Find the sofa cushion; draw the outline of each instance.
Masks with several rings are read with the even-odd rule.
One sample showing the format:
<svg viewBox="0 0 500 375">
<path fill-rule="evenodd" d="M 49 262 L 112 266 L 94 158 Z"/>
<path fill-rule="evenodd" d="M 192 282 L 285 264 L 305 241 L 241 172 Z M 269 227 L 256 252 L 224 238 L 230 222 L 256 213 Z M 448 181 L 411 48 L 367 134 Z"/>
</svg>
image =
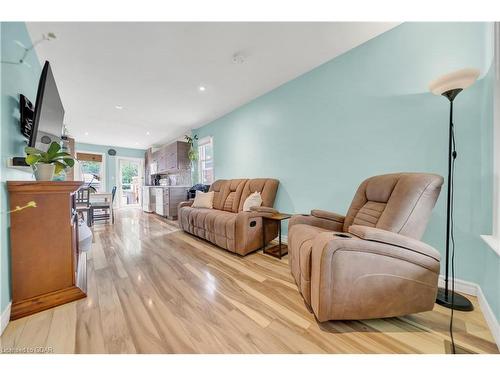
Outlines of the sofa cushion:
<svg viewBox="0 0 500 375">
<path fill-rule="evenodd" d="M 362 182 L 355 195 L 345 218 L 343 230 L 346 233 L 351 225 L 362 225 L 386 230 L 417 239 L 421 239 L 431 212 L 439 194 L 443 180 L 441 176 L 433 174 L 411 173 L 395 173 L 371 177 Z"/>
<path fill-rule="evenodd" d="M 240 201 L 244 187 L 248 180 L 246 179 L 233 179 L 226 182 L 223 192 L 223 205 L 222 210 L 230 212 L 237 212 L 240 205 Z"/>
<path fill-rule="evenodd" d="M 200 191 L 196 191 L 194 202 L 192 203 L 192 207 L 195 208 L 213 208 L 213 206 L 214 192 L 212 191 L 205 193 Z"/>
<path fill-rule="evenodd" d="M 234 240 L 235 231 L 236 213 L 233 213 L 219 210 L 211 209 L 187 207 L 182 207 L 179 209 L 183 212 L 180 215 L 182 221 L 181 224 L 182 228 L 188 232 L 214 243 L 223 248 L 234 251 L 235 247 L 235 238 Z"/>
<path fill-rule="evenodd" d="M 215 209 L 222 210 L 224 203 L 223 196 L 225 187 L 228 182 L 227 180 L 216 180 L 210 187 L 209 191 L 214 191 L 213 208 Z"/>
<path fill-rule="evenodd" d="M 249 179 L 245 185 L 239 203 L 238 212 L 242 211 L 244 202 L 249 195 L 255 192 L 260 192 L 262 200 L 262 206 L 267 207 L 273 207 L 279 183 L 279 181 L 275 179 L 265 178 L 260 178 L 256 179 Z"/>
<path fill-rule="evenodd" d="M 252 206 L 253 207 L 260 207 L 262 203 L 262 200 L 260 192 L 255 192 L 251 194 L 245 199 L 243 206 L 243 211 L 251 211 Z"/>
</svg>

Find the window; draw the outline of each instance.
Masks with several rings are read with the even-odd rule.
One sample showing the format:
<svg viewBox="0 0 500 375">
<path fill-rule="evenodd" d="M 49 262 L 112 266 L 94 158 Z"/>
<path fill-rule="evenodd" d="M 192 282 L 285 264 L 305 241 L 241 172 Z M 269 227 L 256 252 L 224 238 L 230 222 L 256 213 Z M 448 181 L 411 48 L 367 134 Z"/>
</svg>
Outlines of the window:
<svg viewBox="0 0 500 375">
<path fill-rule="evenodd" d="M 105 173 L 103 163 L 103 155 L 101 154 L 86 153 L 82 152 L 77 152 L 77 175 L 80 180 L 84 181 L 85 185 L 92 187 L 98 192 L 105 192 Z"/>
<path fill-rule="evenodd" d="M 212 137 L 206 137 L 198 140 L 198 172 L 200 183 L 205 184 L 212 184 L 214 180 L 213 154 L 213 144 Z"/>
<path fill-rule="evenodd" d="M 499 179 L 500 161 L 500 79 L 500 23 L 496 22 L 494 24 L 494 59 L 493 63 L 495 71 L 493 92 L 494 96 L 493 109 L 493 191 L 493 216 L 492 235 L 483 235 L 481 236 L 486 243 L 500 256 L 500 177 Z"/>
</svg>

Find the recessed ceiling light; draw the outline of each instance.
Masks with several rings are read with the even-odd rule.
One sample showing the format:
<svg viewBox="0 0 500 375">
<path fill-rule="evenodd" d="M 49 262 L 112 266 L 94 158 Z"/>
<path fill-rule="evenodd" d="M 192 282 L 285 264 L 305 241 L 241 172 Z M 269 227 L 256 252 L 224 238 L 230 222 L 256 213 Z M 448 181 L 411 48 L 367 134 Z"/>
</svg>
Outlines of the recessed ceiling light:
<svg viewBox="0 0 500 375">
<path fill-rule="evenodd" d="M 201 93 L 202 92 L 206 91 L 206 87 L 202 85 L 201 86 L 200 85 L 198 89 Z"/>
<path fill-rule="evenodd" d="M 135 145 L 139 145 L 139 143 L 137 142 L 135 142 Z"/>
<path fill-rule="evenodd" d="M 118 110 L 122 110 L 123 108 L 123 106 L 119 105 L 115 105 L 115 108 Z"/>
<path fill-rule="evenodd" d="M 148 132 L 147 130 L 146 135 L 148 135 L 149 137 L 150 133 L 149 130 Z"/>
<path fill-rule="evenodd" d="M 85 135 L 88 136 L 90 134 L 87 132 L 85 132 Z"/>
</svg>

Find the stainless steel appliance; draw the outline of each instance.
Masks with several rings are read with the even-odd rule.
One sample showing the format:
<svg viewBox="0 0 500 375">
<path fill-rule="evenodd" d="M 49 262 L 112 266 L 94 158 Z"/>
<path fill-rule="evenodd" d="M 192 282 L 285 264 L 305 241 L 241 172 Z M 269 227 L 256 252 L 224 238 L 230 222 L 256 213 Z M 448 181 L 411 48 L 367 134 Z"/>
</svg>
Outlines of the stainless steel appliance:
<svg viewBox="0 0 500 375">
<path fill-rule="evenodd" d="M 187 186 L 167 186 L 163 187 L 153 187 L 155 198 L 155 212 L 159 215 L 166 217 L 170 219 L 177 219 L 177 211 L 179 203 L 186 200 L 186 196 L 188 188 Z"/>
<path fill-rule="evenodd" d="M 156 198 L 155 193 L 155 188 L 151 186 L 143 186 L 142 189 L 142 200 L 143 210 L 144 212 L 148 212 L 150 213 L 155 211 L 155 202 Z"/>
<path fill-rule="evenodd" d="M 168 208 L 169 202 L 169 189 L 163 188 L 154 188 L 155 192 L 155 196 L 156 200 L 155 205 L 155 212 L 160 215 L 163 216 L 167 216 L 168 214 L 169 206 Z"/>
</svg>

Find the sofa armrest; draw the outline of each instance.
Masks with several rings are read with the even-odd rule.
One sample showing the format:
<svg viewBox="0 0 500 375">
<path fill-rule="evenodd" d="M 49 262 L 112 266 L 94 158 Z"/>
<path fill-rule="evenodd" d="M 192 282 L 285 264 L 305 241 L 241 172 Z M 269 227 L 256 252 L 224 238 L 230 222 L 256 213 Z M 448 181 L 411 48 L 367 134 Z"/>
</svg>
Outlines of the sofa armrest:
<svg viewBox="0 0 500 375">
<path fill-rule="evenodd" d="M 254 206 L 250 208 L 251 211 L 249 212 L 256 212 L 270 214 L 275 214 L 279 213 L 279 211 L 271 207 L 258 206 Z"/>
<path fill-rule="evenodd" d="M 425 256 L 432 258 L 438 262 L 440 261 L 440 253 L 435 249 L 429 245 L 418 240 L 389 231 L 375 228 L 357 225 L 353 225 L 349 227 L 349 233 L 364 240 L 377 242 L 380 243 L 400 247 Z"/>
<path fill-rule="evenodd" d="M 327 220 L 338 222 L 343 224 L 345 219 L 345 216 L 333 212 L 322 210 L 316 209 L 312 209 L 314 210 L 311 210 L 311 215 L 315 217 Z"/>
<path fill-rule="evenodd" d="M 178 204 L 178 209 L 182 208 L 183 207 L 187 207 L 192 205 L 194 201 L 195 200 L 191 200 L 187 201 L 183 201 Z"/>
<path fill-rule="evenodd" d="M 251 211 L 241 211 L 236 214 L 236 231 L 241 234 L 246 233 L 249 222 L 253 219 L 272 216 L 276 210 L 272 209 L 274 211 L 269 211 L 255 210 L 251 209 Z M 259 208 L 265 208 L 264 206 Z"/>
<path fill-rule="evenodd" d="M 275 214 L 276 210 L 268 207 L 259 207 L 259 210 L 243 211 L 237 213 L 235 223 L 235 232 L 234 237 L 236 252 L 241 255 L 245 255 L 249 252 L 253 251 L 263 246 L 263 231 L 265 231 L 266 242 L 268 242 L 275 238 L 278 230 L 275 222 L 263 220 L 266 217 L 270 217 Z"/>
<path fill-rule="evenodd" d="M 317 227 L 331 231 L 339 232 L 343 231 L 343 222 L 331 220 L 311 215 L 293 215 L 289 222 L 288 228 L 289 234 L 291 229 L 294 225 L 303 224 Z"/>
</svg>

